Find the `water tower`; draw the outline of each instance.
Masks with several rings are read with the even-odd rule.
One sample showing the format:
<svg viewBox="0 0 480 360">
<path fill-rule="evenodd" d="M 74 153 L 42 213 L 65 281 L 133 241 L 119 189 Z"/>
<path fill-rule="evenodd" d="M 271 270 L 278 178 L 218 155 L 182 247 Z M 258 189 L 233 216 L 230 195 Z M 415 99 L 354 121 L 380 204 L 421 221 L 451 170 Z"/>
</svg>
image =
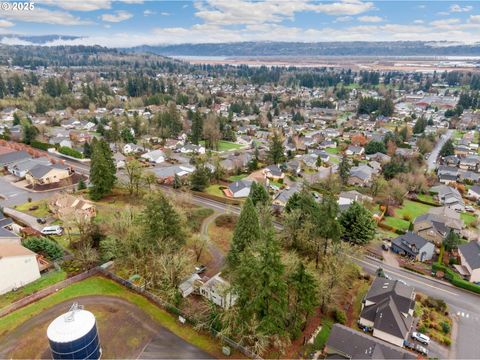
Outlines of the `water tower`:
<svg viewBox="0 0 480 360">
<path fill-rule="evenodd" d="M 96 323 L 95 316 L 90 312 L 83 309 L 78 303 L 74 303 L 68 312 L 59 316 L 51 322 L 47 330 L 47 334 L 53 359 L 99 359 L 101 356 L 101 350 Z"/>
</svg>

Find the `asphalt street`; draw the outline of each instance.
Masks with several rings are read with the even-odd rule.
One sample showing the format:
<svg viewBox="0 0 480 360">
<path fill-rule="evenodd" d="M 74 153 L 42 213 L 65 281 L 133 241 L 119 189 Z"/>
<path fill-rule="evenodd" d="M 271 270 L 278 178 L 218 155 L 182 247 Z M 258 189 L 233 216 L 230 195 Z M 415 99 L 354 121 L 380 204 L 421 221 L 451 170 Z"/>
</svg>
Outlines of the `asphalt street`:
<svg viewBox="0 0 480 360">
<path fill-rule="evenodd" d="M 447 141 L 447 140 L 451 138 L 455 130 L 449 129 L 439 140 L 435 146 L 427 160 L 428 173 L 436 169 L 437 165 L 437 161 L 436 161 L 439 155 L 440 151 L 443 146 Z"/>
</svg>

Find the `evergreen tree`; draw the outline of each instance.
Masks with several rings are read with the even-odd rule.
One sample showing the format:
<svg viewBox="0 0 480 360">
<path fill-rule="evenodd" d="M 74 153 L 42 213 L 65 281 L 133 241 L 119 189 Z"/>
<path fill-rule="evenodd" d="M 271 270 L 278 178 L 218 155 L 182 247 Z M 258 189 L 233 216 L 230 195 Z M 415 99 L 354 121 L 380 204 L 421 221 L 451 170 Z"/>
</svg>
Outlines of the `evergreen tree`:
<svg viewBox="0 0 480 360">
<path fill-rule="evenodd" d="M 192 190 L 197 191 L 201 191 L 205 190 L 208 186 L 210 182 L 210 178 L 211 174 L 210 170 L 202 163 L 198 163 L 195 170 L 190 176 L 190 186 Z"/>
<path fill-rule="evenodd" d="M 302 262 L 298 262 L 296 269 L 289 277 L 287 281 L 289 289 L 289 316 L 292 329 L 291 333 L 295 335 L 299 334 L 307 320 L 308 316 L 312 314 L 314 309 L 318 302 L 317 295 L 316 282 L 314 276 L 309 272 L 307 270 Z"/>
<path fill-rule="evenodd" d="M 445 250 L 450 251 L 457 248 L 460 243 L 460 238 L 458 234 L 452 230 L 450 230 L 450 231 L 445 238 L 443 242 L 445 249 Z"/>
<path fill-rule="evenodd" d="M 454 155 L 454 147 L 453 143 L 451 139 L 448 139 L 442 147 L 440 151 L 440 156 L 443 157 Z"/>
<path fill-rule="evenodd" d="M 182 187 L 182 183 L 181 178 L 177 175 L 179 174 L 175 174 L 174 177 L 173 185 L 172 185 L 174 189 L 180 189 Z"/>
<path fill-rule="evenodd" d="M 34 126 L 30 124 L 26 123 L 22 128 L 23 128 L 23 142 L 28 145 L 30 145 L 35 139 L 38 134 L 38 129 Z"/>
<path fill-rule="evenodd" d="M 271 163 L 276 164 L 282 163 L 285 159 L 285 155 L 284 154 L 285 150 L 284 148 L 282 139 L 280 135 L 276 132 L 274 132 L 271 138 L 269 146 L 268 157 L 271 162 Z"/>
<path fill-rule="evenodd" d="M 254 181 L 251 186 L 249 197 L 252 201 L 255 206 L 257 206 L 257 204 L 266 205 L 270 202 L 270 197 L 266 189 L 262 184 L 258 184 Z"/>
<path fill-rule="evenodd" d="M 251 199 L 248 197 L 243 206 L 233 234 L 231 247 L 227 257 L 227 262 L 231 268 L 237 267 L 241 255 L 248 246 L 257 242 L 260 236 L 260 229 L 258 216 L 254 205 Z"/>
<path fill-rule="evenodd" d="M 365 147 L 365 153 L 368 154 L 374 154 L 378 152 L 381 153 L 386 154 L 387 152 L 387 150 L 385 144 L 382 142 L 371 140 Z"/>
<path fill-rule="evenodd" d="M 339 175 L 342 182 L 345 186 L 348 182 L 348 181 L 350 174 L 350 165 L 347 157 L 343 155 L 340 163 L 339 166 Z"/>
<path fill-rule="evenodd" d="M 191 139 L 192 143 L 198 145 L 202 137 L 203 129 L 203 119 L 201 114 L 197 110 L 193 115 L 192 121 L 191 134 Z"/>
<path fill-rule="evenodd" d="M 140 221 L 143 243 L 146 247 L 151 249 L 155 252 L 165 253 L 174 252 L 186 243 L 186 237 L 185 228 L 181 218 L 167 199 L 162 193 L 159 192 L 150 196 L 145 199 L 146 205 L 140 216 Z"/>
<path fill-rule="evenodd" d="M 337 200 L 333 195 L 328 194 L 323 197 L 318 211 L 313 214 L 312 218 L 317 226 L 316 227 L 311 241 L 313 241 L 316 254 L 316 267 L 318 267 L 320 254 L 323 244 L 323 256 L 326 255 L 329 243 L 333 243 L 338 242 L 342 234 L 342 227 L 338 220 L 338 214 L 339 210 Z"/>
<path fill-rule="evenodd" d="M 109 145 L 103 140 L 98 140 L 94 138 L 91 145 L 92 152 L 91 156 L 90 179 L 92 186 L 90 189 L 90 195 L 93 200 L 98 200 L 111 192 L 116 180 L 116 168 Z"/>
<path fill-rule="evenodd" d="M 21 119 L 18 113 L 16 111 L 13 115 L 13 126 L 20 125 L 21 121 Z"/>
<path fill-rule="evenodd" d="M 84 158 L 90 158 L 91 156 L 91 147 L 90 143 L 86 142 L 85 141 L 83 148 L 83 154 Z"/>
<path fill-rule="evenodd" d="M 355 201 L 348 209 L 341 214 L 340 218 L 340 222 L 344 229 L 344 238 L 353 243 L 359 245 L 364 245 L 374 238 L 376 230 L 376 225 L 371 213 L 365 207 Z"/>
</svg>

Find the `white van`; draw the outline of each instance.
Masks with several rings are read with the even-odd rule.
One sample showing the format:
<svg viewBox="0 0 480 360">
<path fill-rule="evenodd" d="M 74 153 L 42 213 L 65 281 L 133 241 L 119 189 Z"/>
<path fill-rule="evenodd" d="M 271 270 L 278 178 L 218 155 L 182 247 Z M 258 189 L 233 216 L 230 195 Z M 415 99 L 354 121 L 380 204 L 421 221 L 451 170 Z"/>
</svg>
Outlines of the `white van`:
<svg viewBox="0 0 480 360">
<path fill-rule="evenodd" d="M 62 235 L 63 231 L 63 229 L 61 226 L 55 225 L 54 226 L 50 226 L 44 227 L 41 231 L 42 234 L 45 235 Z"/>
</svg>

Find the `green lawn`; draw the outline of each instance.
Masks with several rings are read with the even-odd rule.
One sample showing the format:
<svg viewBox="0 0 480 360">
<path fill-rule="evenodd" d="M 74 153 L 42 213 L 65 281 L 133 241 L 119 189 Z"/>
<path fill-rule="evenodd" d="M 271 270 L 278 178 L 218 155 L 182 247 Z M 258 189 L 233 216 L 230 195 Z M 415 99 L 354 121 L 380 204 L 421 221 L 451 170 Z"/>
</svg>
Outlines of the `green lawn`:
<svg viewBox="0 0 480 360">
<path fill-rule="evenodd" d="M 409 226 L 410 226 L 410 222 L 394 217 L 385 217 L 384 219 L 384 223 L 397 229 L 402 230 L 408 230 Z"/>
<path fill-rule="evenodd" d="M 237 144 L 232 142 L 221 140 L 219 142 L 219 147 L 218 151 L 222 152 L 226 151 L 235 150 L 245 147 L 243 145 Z M 204 146 L 205 145 L 205 141 L 201 141 L 200 144 Z"/>
<path fill-rule="evenodd" d="M 23 204 L 15 206 L 15 209 L 22 212 L 29 214 L 36 217 L 47 217 L 49 214 L 48 209 L 49 211 L 48 206 L 46 200 L 39 200 L 37 201 L 27 202 Z M 29 208 L 33 207 L 34 206 L 38 206 L 38 209 L 30 211 Z"/>
<path fill-rule="evenodd" d="M 457 130 L 455 130 L 453 137 L 454 140 L 461 140 L 459 139 L 463 138 L 464 132 Z"/>
<path fill-rule="evenodd" d="M 40 279 L 39 279 L 21 288 L 14 292 L 10 292 L 0 296 L 0 308 L 3 308 L 10 304 L 34 293 L 49 286 L 59 282 L 66 278 L 66 273 L 63 271 L 52 271 L 42 276 Z"/>
<path fill-rule="evenodd" d="M 227 178 L 229 179 L 226 180 L 233 182 L 244 179 L 244 178 L 248 176 L 247 174 L 242 174 L 238 175 L 233 175 Z"/>
<path fill-rule="evenodd" d="M 326 148 L 325 151 L 330 154 L 338 154 L 339 152 L 339 151 L 338 147 L 334 148 Z"/>
<path fill-rule="evenodd" d="M 418 194 L 417 197 L 419 200 L 432 203 L 437 203 L 437 202 L 433 197 L 432 195 L 428 194 Z"/>
<path fill-rule="evenodd" d="M 329 319 L 324 319 L 322 323 L 322 327 L 320 331 L 316 337 L 314 341 L 314 346 L 315 350 L 321 350 L 324 348 L 325 344 L 328 339 L 333 325 L 333 321 Z"/>
<path fill-rule="evenodd" d="M 158 307 L 142 296 L 129 291 L 120 285 L 110 280 L 100 277 L 92 277 L 82 281 L 71 285 L 47 297 L 3 317 L 0 323 L 0 335 L 11 331 L 29 319 L 39 314 L 43 311 L 51 307 L 64 301 L 75 299 L 80 296 L 101 295 L 113 296 L 121 298 L 128 301 L 142 309 L 146 313 L 154 320 L 189 343 L 213 355 L 220 356 L 220 344 L 210 337 L 200 333 L 189 327 L 180 324 L 175 317 Z"/>
<path fill-rule="evenodd" d="M 474 214 L 468 213 L 461 213 L 460 216 L 463 221 L 464 221 L 466 226 L 468 226 L 476 220 L 476 216 Z"/>
<path fill-rule="evenodd" d="M 404 216 L 409 216 L 411 221 L 412 221 L 417 217 L 426 213 L 427 213 L 432 206 L 409 200 L 405 200 L 402 207 L 398 209 L 395 210 L 395 216 L 401 219 L 404 219 Z"/>
<path fill-rule="evenodd" d="M 215 185 L 211 185 L 205 189 L 205 192 L 209 194 L 221 197 L 224 197 L 224 193 L 223 192 L 220 188 L 220 185 L 214 184 Z"/>
</svg>

